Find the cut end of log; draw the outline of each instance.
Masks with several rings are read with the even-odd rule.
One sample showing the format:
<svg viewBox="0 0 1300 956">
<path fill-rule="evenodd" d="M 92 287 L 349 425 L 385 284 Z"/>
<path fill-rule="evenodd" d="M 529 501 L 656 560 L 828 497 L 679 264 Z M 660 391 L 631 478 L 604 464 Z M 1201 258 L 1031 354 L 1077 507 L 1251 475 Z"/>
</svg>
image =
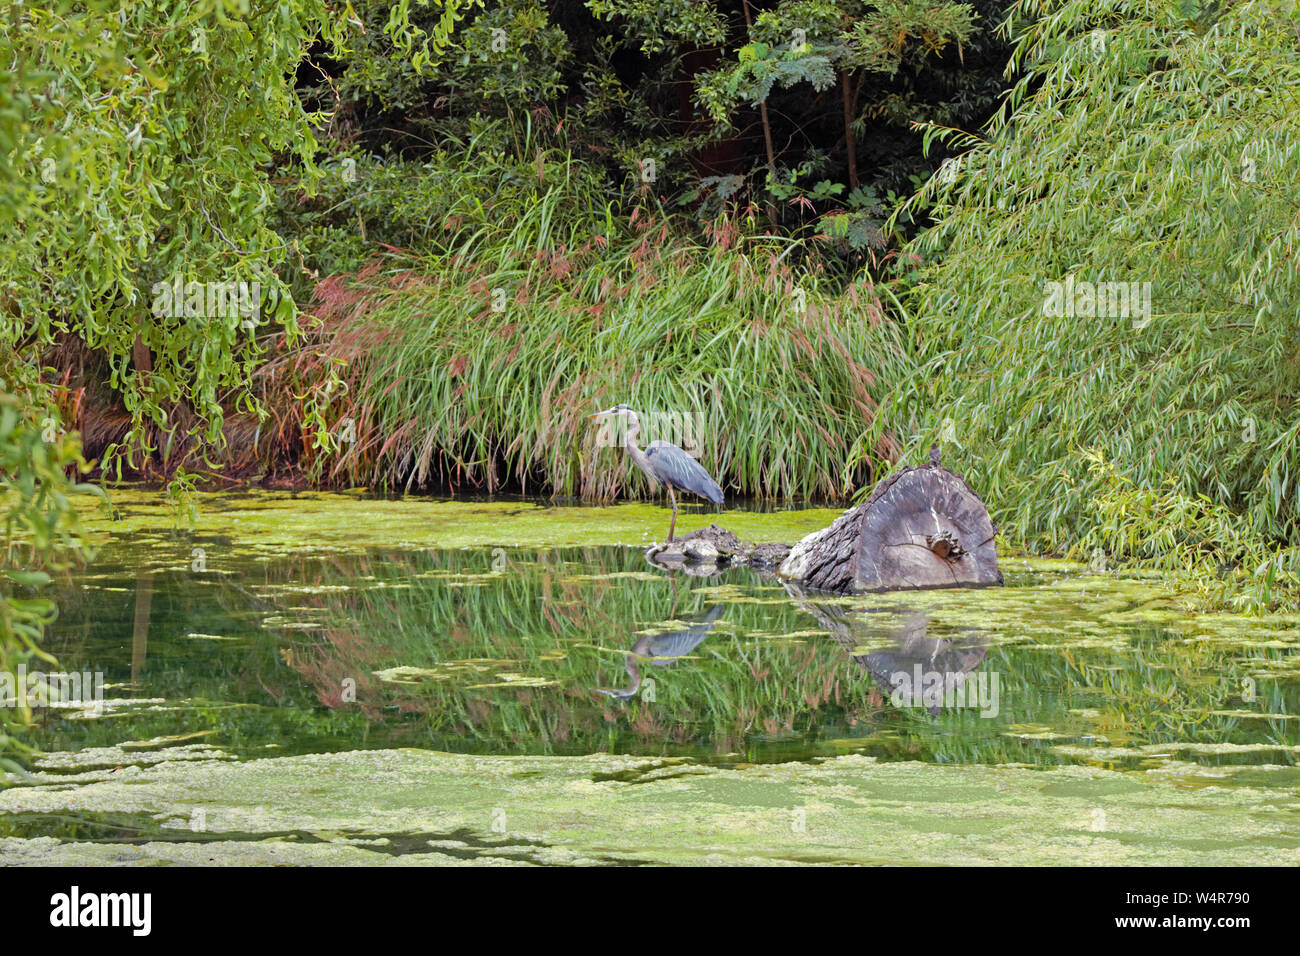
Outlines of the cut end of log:
<svg viewBox="0 0 1300 956">
<path fill-rule="evenodd" d="M 846 512 L 829 527 L 800 541 L 780 568 L 781 576 L 812 588 L 845 593 L 864 591 L 997 585 L 1002 583 L 994 541 L 997 532 L 982 501 L 962 478 L 942 467 L 934 446 L 928 464 L 903 469 L 879 484 L 865 503 Z"/>
</svg>

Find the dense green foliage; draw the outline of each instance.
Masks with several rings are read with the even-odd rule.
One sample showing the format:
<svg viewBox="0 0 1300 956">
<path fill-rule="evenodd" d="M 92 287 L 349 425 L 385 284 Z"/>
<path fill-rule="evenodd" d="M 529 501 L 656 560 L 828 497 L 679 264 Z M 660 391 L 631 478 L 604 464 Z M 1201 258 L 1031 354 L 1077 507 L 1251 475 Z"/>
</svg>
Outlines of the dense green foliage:
<svg viewBox="0 0 1300 956">
<path fill-rule="evenodd" d="M 35 401 L 32 386 L 25 392 L 8 383 L 0 392 L 0 507 L 4 508 L 3 553 L 0 557 L 0 673 L 16 674 L 18 668 L 36 659 L 54 662 L 40 647 L 42 635 L 57 612 L 53 602 L 38 592 L 51 582 L 50 571 L 67 565 L 83 552 L 77 534 L 77 513 L 69 498 L 72 493 L 97 490 L 68 481 L 64 471 L 85 468 L 74 438 L 56 433 L 58 412 Z M 11 735 L 30 720 L 31 712 L 22 693 L 16 700 L 0 700 L 0 768 L 13 767 L 3 754 L 21 746 Z"/>
<path fill-rule="evenodd" d="M 15 288 L 7 269 L 0 274 L 6 285 L 0 291 L 0 329 L 9 334 L 0 336 L 0 419 L 0 505 L 4 510 L 4 551 L 0 558 L 0 673 L 13 674 L 33 659 L 52 660 L 40 647 L 41 637 L 57 612 L 54 604 L 38 592 L 51 581 L 49 571 L 76 559 L 82 552 L 76 535 L 77 515 L 68 494 L 80 490 L 67 476 L 85 467 L 76 438 L 63 432 L 57 392 L 41 379 L 35 366 L 16 361 Z M 28 68 L 20 56 L 3 56 L 0 67 L 0 225 L 6 236 L 4 265 L 15 252 L 33 252 L 9 236 L 39 213 L 39 203 L 30 186 L 34 158 L 24 142 L 29 117 L 41 107 L 43 85 L 52 75 Z M 0 702 L 0 769 L 15 767 L 6 754 L 25 749 L 13 735 L 30 723 L 31 712 L 21 694 L 17 700 Z M 70 138 L 54 137 L 43 144 L 42 170 L 69 158 L 75 147 Z M 14 5 L 8 5 L 2 53 L 11 53 Z M 69 41 L 68 50 L 84 49 L 75 41 Z"/>
<path fill-rule="evenodd" d="M 687 424 L 709 467 L 732 493 L 843 500 L 938 438 L 1011 536 L 1030 547 L 1193 570 L 1206 590 L 1256 607 L 1298 601 L 1300 572 L 1300 271 L 1296 265 L 1300 173 L 1300 15 L 1293 0 L 1217 4 L 1203 0 L 1020 0 L 1000 39 L 1001 3 L 936 0 L 674 0 L 464 0 L 92 2 L 0 3 L 0 458 L 7 516 L 0 668 L 31 657 L 51 609 L 28 591 L 78 550 L 67 497 L 81 465 L 75 432 L 95 416 L 103 474 L 145 473 L 187 482 L 189 468 L 224 466 L 235 420 L 257 463 L 239 474 L 411 486 L 466 483 L 607 496 L 628 478 L 581 417 L 597 405 L 623 400 Z"/>
<path fill-rule="evenodd" d="M 331 130 L 340 146 L 357 146 L 386 166 L 425 159 L 442 146 L 474 137 L 485 120 L 502 120 L 517 128 L 530 113 L 538 124 L 562 130 L 583 165 L 600 174 L 611 197 L 651 191 L 671 208 L 707 221 L 721 211 L 762 208 L 765 227 L 796 234 L 824 234 L 847 265 L 886 253 L 882 225 L 889 204 L 917 188 L 937 160 L 923 156 L 914 120 L 979 125 L 995 108 L 1006 49 L 994 35 L 1001 3 L 956 4 L 941 0 L 796 0 L 758 5 L 743 1 L 657 3 L 562 0 L 542 6 L 534 0 L 488 0 L 457 27 L 450 52 L 432 70 L 418 70 L 381 30 L 395 5 L 387 0 L 366 0 L 355 5 L 366 27 L 350 55 L 320 56 L 320 72 L 303 71 L 303 91 L 323 107 L 336 110 Z M 357 206 L 335 205 L 373 233 L 387 228 L 358 198 Z M 411 179 L 420 177 L 419 165 L 406 166 Z"/>
<path fill-rule="evenodd" d="M 258 356 L 257 327 L 268 320 L 293 332 L 296 312 L 275 271 L 288 257 L 289 244 L 269 228 L 272 206 L 269 176 L 272 159 L 290 152 L 308 169 L 317 151 L 312 122 L 289 80 L 311 43 L 322 37 L 344 45 L 349 25 L 325 4 L 309 0 L 253 5 L 246 1 L 98 3 L 4 4 L 0 11 L 0 219 L 6 238 L 0 257 L 0 482 L 7 514 L 5 555 L 0 570 L 0 669 L 10 671 L 33 654 L 54 606 L 18 592 L 45 583 L 41 566 L 76 557 L 66 475 L 82 465 L 64 414 L 80 402 L 43 375 L 45 352 L 63 337 L 74 336 L 106 361 L 111 386 L 127 412 L 129 426 L 121 441 L 105 449 L 106 464 L 136 463 L 160 439 L 163 458 L 180 433 L 198 434 L 217 445 L 226 408 L 256 406 L 247 386 Z M 248 294 L 213 311 L 211 297 L 192 310 L 171 302 L 160 308 L 159 290 L 192 283 L 245 284 Z M 452 23 L 426 34 L 395 15 L 391 35 L 417 52 L 439 49 Z M 0 727 L 25 716 L 7 706 L 0 713 Z"/>
<path fill-rule="evenodd" d="M 951 439 L 950 454 L 972 476 L 1007 528 L 1036 549 L 1078 549 L 1161 561 L 1167 567 L 1241 568 L 1265 602 L 1281 578 L 1294 587 L 1300 567 L 1300 329 L 1297 325 L 1300 170 L 1300 24 L 1294 4 L 1274 0 L 1227 5 L 1119 0 L 1057 3 L 1021 2 L 1013 62 L 1027 72 L 985 139 L 949 137 L 967 146 L 958 166 L 926 188 L 941 224 L 918 239 L 912 250 L 925 259 L 908 302 L 908 342 L 918 361 L 912 376 L 888 384 L 897 428 L 923 446 L 935 435 Z M 1119 309 L 1091 283 L 1149 283 L 1151 311 Z M 1053 303 L 1050 284 L 1073 280 L 1074 303 Z"/>
<path fill-rule="evenodd" d="M 0 104 L 5 167 L 11 178 L 3 212 L 21 237 L 0 251 L 5 307 L 0 316 L 0 340 L 23 352 L 30 367 L 58 337 L 72 335 L 107 360 L 110 381 L 130 417 L 130 430 L 105 456 L 116 469 L 159 444 L 161 457 L 187 431 L 218 445 L 226 410 L 256 408 L 247 384 L 260 355 L 258 330 L 267 324 L 295 333 L 297 310 L 280 277 L 295 254 L 292 240 L 273 232 L 272 164 L 293 162 L 309 180 L 314 177 L 321 116 L 308 112 L 290 80 L 312 44 L 323 39 L 343 50 L 360 23 L 315 0 L 253 4 L 246 0 L 101 2 L 34 7 L 6 2 L 0 56 L 6 67 Z M 414 59 L 427 59 L 443 47 L 457 4 L 445 5 L 432 34 L 409 26 L 396 10 L 389 25 L 390 39 Z M 238 298 L 215 298 L 212 292 L 238 286 Z"/>
</svg>

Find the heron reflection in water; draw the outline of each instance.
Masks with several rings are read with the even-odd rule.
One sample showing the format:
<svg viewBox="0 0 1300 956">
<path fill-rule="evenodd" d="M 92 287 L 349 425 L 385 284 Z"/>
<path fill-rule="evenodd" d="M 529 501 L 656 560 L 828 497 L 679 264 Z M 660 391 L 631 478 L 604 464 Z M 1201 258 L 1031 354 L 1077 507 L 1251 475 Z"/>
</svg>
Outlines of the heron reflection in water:
<svg viewBox="0 0 1300 956">
<path fill-rule="evenodd" d="M 706 638 L 722 611 L 722 605 L 712 607 L 704 619 L 683 630 L 673 632 L 645 635 L 636 641 L 627 655 L 625 669 L 632 679 L 632 684 L 628 688 L 618 689 L 592 688 L 597 692 L 616 699 L 627 700 L 636 695 L 642 682 L 639 662 L 647 660 L 654 666 L 665 667 L 688 655 Z"/>
</svg>

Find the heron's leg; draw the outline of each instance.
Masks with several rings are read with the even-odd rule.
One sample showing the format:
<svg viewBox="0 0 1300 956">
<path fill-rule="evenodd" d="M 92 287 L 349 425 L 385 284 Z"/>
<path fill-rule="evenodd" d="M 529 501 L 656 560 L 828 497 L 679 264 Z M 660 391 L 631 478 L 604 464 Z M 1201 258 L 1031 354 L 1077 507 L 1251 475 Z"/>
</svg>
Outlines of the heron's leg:
<svg viewBox="0 0 1300 956">
<path fill-rule="evenodd" d="M 670 484 L 667 487 L 672 507 L 672 515 L 668 537 L 669 544 L 674 540 L 675 522 L 677 511 L 677 506 L 674 493 Z"/>
</svg>

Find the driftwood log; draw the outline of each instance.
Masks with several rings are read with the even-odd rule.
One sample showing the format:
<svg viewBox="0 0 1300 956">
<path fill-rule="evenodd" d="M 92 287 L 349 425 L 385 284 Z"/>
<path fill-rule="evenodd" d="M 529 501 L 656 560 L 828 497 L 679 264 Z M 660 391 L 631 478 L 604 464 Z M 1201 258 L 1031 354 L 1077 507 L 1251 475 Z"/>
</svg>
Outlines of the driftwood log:
<svg viewBox="0 0 1300 956">
<path fill-rule="evenodd" d="M 903 589 L 998 585 L 1003 581 L 997 562 L 994 527 L 982 500 L 961 477 L 941 466 L 937 448 L 931 448 L 931 460 L 922 466 L 904 468 L 879 484 L 864 503 L 848 511 L 828 527 L 805 538 L 794 546 L 779 568 L 781 577 L 811 588 L 842 593 Z"/>
<path fill-rule="evenodd" d="M 714 523 L 705 528 L 680 536 L 670 543 L 656 544 L 647 550 L 646 555 L 651 562 L 661 567 L 673 570 L 683 570 L 690 574 L 712 575 L 729 566 L 747 565 L 762 570 L 772 570 L 778 567 L 791 550 L 788 545 L 771 543 L 754 545 L 741 541 L 734 533 Z"/>
</svg>

